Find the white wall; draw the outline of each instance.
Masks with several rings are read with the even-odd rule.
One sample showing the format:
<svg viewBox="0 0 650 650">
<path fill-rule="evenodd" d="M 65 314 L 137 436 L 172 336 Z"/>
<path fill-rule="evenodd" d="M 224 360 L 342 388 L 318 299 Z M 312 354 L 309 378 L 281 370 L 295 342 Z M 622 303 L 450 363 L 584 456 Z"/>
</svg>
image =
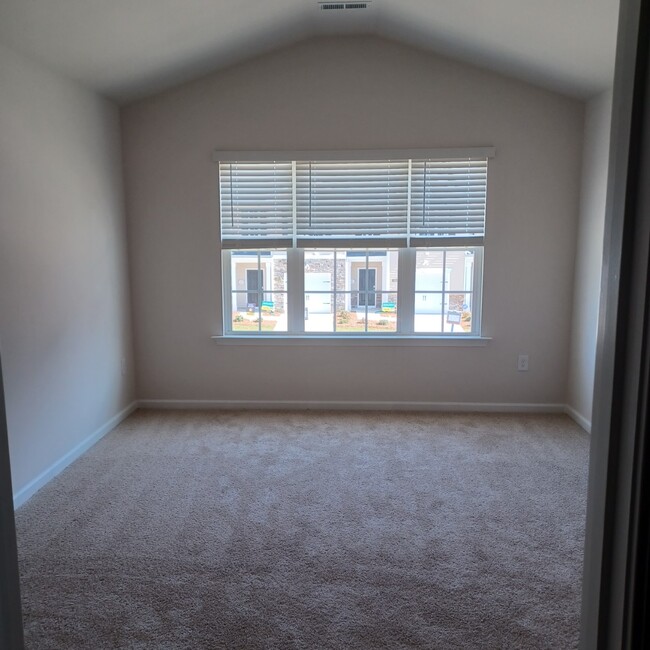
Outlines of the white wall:
<svg viewBox="0 0 650 650">
<path fill-rule="evenodd" d="M 122 111 L 123 140 L 132 272 L 138 396 L 143 399 L 265 400 L 331 400 L 532 403 L 565 403 L 584 115 L 582 103 L 513 80 L 371 36 L 317 39 L 256 59 L 129 106 Z M 494 339 L 483 348 L 220 346 L 210 340 L 220 320 L 217 170 L 210 160 L 212 149 L 328 149 L 487 146 L 497 147 L 497 157 L 490 162 L 485 268 L 484 333 Z M 519 352 L 530 354 L 530 372 L 518 374 L 515 361 Z"/>
<path fill-rule="evenodd" d="M 585 426 L 590 427 L 592 410 L 598 319 L 603 251 L 603 244 L 612 102 L 612 91 L 607 91 L 587 102 L 585 121 L 581 203 L 576 256 L 574 286 L 573 315 L 567 403 Z"/>
<path fill-rule="evenodd" d="M 0 346 L 4 373 L 14 494 L 18 493 L 128 405 L 133 399 L 133 371 L 118 110 L 111 104 L 74 83 L 49 72 L 4 47 L 0 51 L 0 303 Z M 121 374 L 121 359 L 127 360 L 127 376 Z"/>
</svg>

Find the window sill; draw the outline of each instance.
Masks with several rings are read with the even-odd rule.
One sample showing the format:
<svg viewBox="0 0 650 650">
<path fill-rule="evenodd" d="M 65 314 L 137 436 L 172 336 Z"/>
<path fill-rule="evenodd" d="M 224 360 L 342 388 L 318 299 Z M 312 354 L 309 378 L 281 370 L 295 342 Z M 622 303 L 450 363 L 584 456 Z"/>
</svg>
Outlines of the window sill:
<svg viewBox="0 0 650 650">
<path fill-rule="evenodd" d="M 286 336 L 279 335 L 267 336 L 245 335 L 216 335 L 211 337 L 218 345 L 232 345 L 236 346 L 257 345 L 311 346 L 330 346 L 334 347 L 363 346 L 401 347 L 484 347 L 491 341 L 491 337 L 477 336 L 329 336 L 318 335 Z"/>
</svg>

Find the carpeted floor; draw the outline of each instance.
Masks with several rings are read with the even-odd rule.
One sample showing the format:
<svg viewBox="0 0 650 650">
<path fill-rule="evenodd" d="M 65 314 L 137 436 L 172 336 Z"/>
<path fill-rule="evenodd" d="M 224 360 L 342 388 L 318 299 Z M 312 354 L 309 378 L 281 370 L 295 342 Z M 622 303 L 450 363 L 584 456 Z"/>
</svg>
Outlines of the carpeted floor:
<svg viewBox="0 0 650 650">
<path fill-rule="evenodd" d="M 577 645 L 589 437 L 565 416 L 350 413 L 138 411 L 17 511 L 26 637 L 29 649 L 253 649 L 572 648 Z"/>
</svg>

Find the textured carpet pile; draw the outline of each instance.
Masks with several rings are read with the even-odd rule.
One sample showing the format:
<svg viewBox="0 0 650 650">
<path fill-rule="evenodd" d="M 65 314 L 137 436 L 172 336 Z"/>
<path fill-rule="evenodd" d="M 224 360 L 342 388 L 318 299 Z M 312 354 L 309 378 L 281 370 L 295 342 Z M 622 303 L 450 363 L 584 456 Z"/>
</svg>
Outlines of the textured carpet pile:
<svg viewBox="0 0 650 650">
<path fill-rule="evenodd" d="M 182 412 L 142 410 L 134 414 L 17 511 L 26 638 L 29 649 L 232 649 L 571 648 L 577 646 L 589 437 L 564 416 L 355 413 Z"/>
</svg>

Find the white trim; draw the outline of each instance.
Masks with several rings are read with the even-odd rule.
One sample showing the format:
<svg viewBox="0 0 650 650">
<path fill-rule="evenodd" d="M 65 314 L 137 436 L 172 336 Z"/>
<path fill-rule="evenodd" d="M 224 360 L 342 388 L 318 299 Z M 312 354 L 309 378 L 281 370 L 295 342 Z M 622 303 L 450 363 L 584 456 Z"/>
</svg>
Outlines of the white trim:
<svg viewBox="0 0 650 650">
<path fill-rule="evenodd" d="M 509 403 L 444 402 L 333 401 L 319 400 L 193 400 L 171 399 L 145 399 L 137 401 L 140 408 L 163 409 L 195 409 L 218 410 L 236 409 L 267 410 L 276 409 L 289 410 L 396 411 L 464 412 L 509 413 L 565 413 L 565 404 Z"/>
<path fill-rule="evenodd" d="M 292 346 L 325 346 L 336 347 L 359 346 L 398 347 L 485 347 L 491 341 L 491 337 L 485 337 L 465 335 L 449 336 L 424 336 L 376 335 L 364 333 L 357 335 L 333 335 L 329 336 L 302 334 L 297 336 L 268 334 L 215 335 L 210 338 L 219 345 L 247 346 L 251 345 Z"/>
<path fill-rule="evenodd" d="M 304 305 L 305 301 L 304 286 L 304 250 L 296 248 L 287 250 L 287 283 L 286 287 L 288 304 L 287 309 L 288 336 L 300 335 L 304 327 Z"/>
<path fill-rule="evenodd" d="M 230 250 L 222 250 L 221 259 L 221 275 L 222 273 L 221 292 L 222 318 L 219 324 L 219 336 L 228 335 L 232 332 L 232 319 L 226 316 L 232 314 L 232 269 L 231 265 L 232 261 Z M 228 287 L 230 291 L 224 291 L 224 287 Z"/>
<path fill-rule="evenodd" d="M 103 425 L 60 458 L 14 494 L 14 509 L 18 508 L 31 498 L 35 493 L 88 450 L 103 437 L 112 430 L 138 408 L 138 402 L 134 401 L 114 416 Z"/>
<path fill-rule="evenodd" d="M 414 159 L 460 159 L 473 158 L 482 159 L 495 157 L 496 153 L 495 147 L 487 146 L 485 147 L 457 148 L 424 148 L 402 149 L 370 149 L 348 150 L 214 150 L 212 157 L 213 162 L 252 162 L 310 160 L 327 161 L 350 160 L 381 160 Z"/>
<path fill-rule="evenodd" d="M 567 404 L 565 407 L 564 412 L 580 426 L 588 433 L 591 433 L 591 421 L 582 415 L 574 408 Z"/>
</svg>

